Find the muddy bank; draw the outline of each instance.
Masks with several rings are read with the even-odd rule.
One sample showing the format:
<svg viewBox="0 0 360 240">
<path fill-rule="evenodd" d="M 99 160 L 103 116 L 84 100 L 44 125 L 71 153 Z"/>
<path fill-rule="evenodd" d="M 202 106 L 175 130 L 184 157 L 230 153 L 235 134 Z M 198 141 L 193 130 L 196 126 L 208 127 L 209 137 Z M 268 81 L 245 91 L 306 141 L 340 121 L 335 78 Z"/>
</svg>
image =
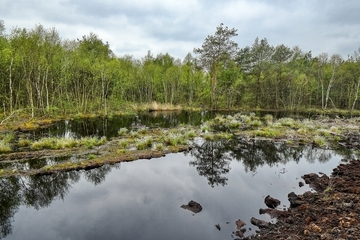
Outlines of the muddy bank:
<svg viewBox="0 0 360 240">
<path fill-rule="evenodd" d="M 286 211 L 271 208 L 265 209 L 260 209 L 260 214 L 269 214 L 272 218 L 277 218 L 277 222 L 273 224 L 269 223 L 253 218 L 251 220 L 252 224 L 257 225 L 259 229 L 256 234 L 242 239 L 302 239 L 306 240 L 325 239 L 345 239 L 349 240 L 354 239 L 360 239 L 360 161 L 356 160 L 352 160 L 347 164 L 341 164 L 334 169 L 330 177 L 323 174 L 317 174 L 313 173 L 302 176 L 303 180 L 315 190 L 311 192 L 309 191 L 301 195 L 297 195 L 293 192 L 288 195 L 290 206 Z"/>
</svg>

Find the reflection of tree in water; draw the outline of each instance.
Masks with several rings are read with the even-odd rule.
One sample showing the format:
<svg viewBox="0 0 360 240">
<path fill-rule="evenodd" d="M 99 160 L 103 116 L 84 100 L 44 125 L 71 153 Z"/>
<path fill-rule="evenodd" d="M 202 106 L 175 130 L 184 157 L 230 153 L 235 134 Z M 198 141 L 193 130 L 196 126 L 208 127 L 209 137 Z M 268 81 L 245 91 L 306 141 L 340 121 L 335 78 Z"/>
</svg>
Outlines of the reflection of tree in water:
<svg viewBox="0 0 360 240">
<path fill-rule="evenodd" d="M 209 183 L 212 187 L 219 184 L 224 185 L 226 184 L 227 178 L 221 175 L 228 173 L 230 169 L 229 165 L 232 159 L 242 162 L 246 171 L 256 172 L 257 167 L 265 165 L 274 166 L 279 163 L 284 164 L 291 161 L 299 162 L 302 157 L 303 157 L 310 163 L 317 161 L 325 163 L 332 158 L 332 151 L 305 145 L 294 146 L 290 146 L 284 142 L 277 142 L 269 140 L 248 140 L 239 138 L 241 139 L 206 141 L 201 145 L 195 148 L 190 153 L 196 158 L 189 164 L 195 166 L 201 176 L 207 177 Z M 338 154 L 346 155 L 350 152 L 342 150 L 342 152 L 338 152 Z"/>
<path fill-rule="evenodd" d="M 320 148 L 315 148 L 310 146 L 306 146 L 306 150 L 304 156 L 305 159 L 310 163 L 315 163 L 315 161 L 318 161 L 324 163 L 330 160 L 332 156 L 331 152 L 328 150 Z"/>
<path fill-rule="evenodd" d="M 208 180 L 209 185 L 213 188 L 215 184 L 225 186 L 228 179 L 221 175 L 228 173 L 231 167 L 229 167 L 231 159 L 228 153 L 227 147 L 224 141 L 218 141 L 205 141 L 202 145 L 195 148 L 194 147 L 190 154 L 196 158 L 192 161 L 190 161 L 190 165 L 195 166 L 197 170 L 201 176 L 205 176 Z"/>
<path fill-rule="evenodd" d="M 12 227 L 11 223 L 15 214 L 18 210 L 21 203 L 22 197 L 20 191 L 21 187 L 16 177 L 11 177 L 7 178 L 1 178 L 0 181 L 0 235 L 0 239 L 3 238 L 12 233 Z"/>
<path fill-rule="evenodd" d="M 106 165 L 101 166 L 101 167 L 89 170 L 85 172 L 84 171 L 84 176 L 86 179 L 88 181 L 94 184 L 94 185 L 98 185 L 99 184 L 105 180 L 106 176 L 111 170 L 113 167 L 114 166 Z M 119 166 L 121 165 L 117 165 L 114 167 Z"/>
<path fill-rule="evenodd" d="M 79 181 L 80 177 L 80 173 L 75 171 L 71 172 L 65 172 L 51 175 L 37 176 L 30 176 L 23 181 L 22 178 L 22 192 L 24 204 L 30 207 L 33 207 L 38 210 L 38 209 L 49 206 L 53 200 L 59 199 L 63 199 L 69 191 L 71 184 Z"/>
<path fill-rule="evenodd" d="M 303 146 L 295 147 L 289 147 L 286 143 L 282 142 L 277 142 L 265 140 L 249 140 L 240 139 L 236 140 L 233 140 L 232 145 L 234 146 L 231 155 L 235 159 L 243 162 L 246 171 L 256 172 L 257 167 L 265 165 L 273 166 L 279 163 L 285 164 L 290 161 L 298 162 L 302 156 L 303 150 Z"/>
<path fill-rule="evenodd" d="M 40 176 L 14 177 L 0 178 L 0 239 L 3 238 L 12 233 L 12 224 L 13 218 L 21 205 L 32 207 L 37 210 L 41 208 L 48 207 L 54 200 L 63 199 L 70 190 L 72 185 L 80 180 L 82 173 L 77 171 L 72 171 L 70 172 L 60 172 L 56 174 Z M 111 170 L 112 166 L 105 165 L 102 167 L 83 172 L 86 179 L 96 185 L 104 181 L 106 176 Z M 119 168 L 119 164 L 115 166 Z"/>
</svg>

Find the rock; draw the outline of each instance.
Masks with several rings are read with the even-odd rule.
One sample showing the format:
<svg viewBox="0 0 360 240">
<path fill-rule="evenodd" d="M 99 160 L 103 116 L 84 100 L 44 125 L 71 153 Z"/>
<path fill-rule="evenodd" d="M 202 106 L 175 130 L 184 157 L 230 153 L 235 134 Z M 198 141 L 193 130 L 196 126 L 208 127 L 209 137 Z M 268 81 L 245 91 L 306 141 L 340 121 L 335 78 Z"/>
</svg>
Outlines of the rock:
<svg viewBox="0 0 360 240">
<path fill-rule="evenodd" d="M 269 209 L 259 209 L 259 213 L 260 215 L 264 214 L 268 214 L 271 218 L 275 218 L 280 219 L 286 218 L 290 216 L 290 213 L 287 211 L 283 211 L 275 209 L 267 208 Z"/>
<path fill-rule="evenodd" d="M 221 228 L 220 224 L 216 224 L 215 226 L 220 232 Z"/>
<path fill-rule="evenodd" d="M 269 195 L 267 196 L 266 196 L 264 201 L 267 207 L 271 208 L 275 208 L 281 204 L 280 200 L 273 198 Z"/>
<path fill-rule="evenodd" d="M 288 194 L 288 199 L 290 203 L 290 208 L 295 208 L 303 204 L 303 203 L 299 197 L 293 192 L 292 192 Z"/>
<path fill-rule="evenodd" d="M 246 233 L 246 228 L 243 228 L 241 229 L 237 231 L 236 230 L 236 234 L 235 232 L 236 236 L 240 237 L 241 238 L 245 237 L 244 236 L 245 231 Z"/>
<path fill-rule="evenodd" d="M 240 230 L 245 224 L 246 226 L 245 222 L 239 219 L 235 221 L 235 224 L 238 230 Z"/>
<path fill-rule="evenodd" d="M 324 191 L 329 185 L 329 177 L 325 174 L 323 174 L 320 178 L 317 174 L 313 173 L 309 173 L 311 174 L 306 174 L 301 177 L 305 180 L 306 185 L 307 184 L 309 184 L 310 187 L 319 192 Z"/>
<path fill-rule="evenodd" d="M 198 213 L 202 211 L 202 206 L 198 203 L 192 200 L 186 205 L 182 205 L 181 208 L 186 209 L 193 212 L 194 213 Z"/>
<path fill-rule="evenodd" d="M 298 184 L 299 184 L 299 187 L 303 187 L 304 185 L 304 183 L 300 181 Z"/>
<path fill-rule="evenodd" d="M 251 223 L 256 226 L 260 228 L 260 229 L 263 228 L 268 228 L 269 224 L 269 223 L 263 220 L 255 219 L 257 218 L 252 217 L 250 220 Z"/>
</svg>

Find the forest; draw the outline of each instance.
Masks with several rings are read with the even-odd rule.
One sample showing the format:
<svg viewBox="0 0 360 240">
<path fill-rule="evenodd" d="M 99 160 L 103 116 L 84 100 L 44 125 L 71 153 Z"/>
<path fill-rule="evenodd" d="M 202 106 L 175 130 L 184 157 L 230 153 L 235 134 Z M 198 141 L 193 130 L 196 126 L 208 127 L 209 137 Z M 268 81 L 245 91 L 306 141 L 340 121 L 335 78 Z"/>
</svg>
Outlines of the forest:
<svg viewBox="0 0 360 240">
<path fill-rule="evenodd" d="M 360 84 L 360 48 L 344 59 L 338 54 L 331 55 L 324 53 L 313 57 L 311 51 L 302 51 L 299 46 L 290 47 L 283 44 L 276 46 L 271 45 L 266 38 L 262 39 L 256 38 L 251 46 L 241 46 L 232 40 L 238 34 L 236 29 L 232 29 L 220 24 L 213 35 L 207 36 L 202 45 L 181 59 L 176 59 L 168 53 L 161 53 L 154 56 L 149 50 L 143 58 L 137 59 L 130 55 L 116 56 L 107 42 L 102 41 L 97 34 L 91 32 L 80 39 L 70 40 L 63 40 L 55 28 L 46 29 L 40 24 L 31 29 L 13 27 L 7 35 L 4 21 L 0 20 L 0 103 L 5 116 L 21 110 L 35 116 L 58 114 L 87 113 L 96 112 L 104 114 L 113 111 L 118 111 L 134 104 L 143 104 L 155 102 L 161 104 L 178 105 L 184 107 L 197 107 L 211 109 L 263 109 L 286 110 L 319 109 L 342 109 L 351 111 L 360 108 L 358 100 Z"/>
</svg>

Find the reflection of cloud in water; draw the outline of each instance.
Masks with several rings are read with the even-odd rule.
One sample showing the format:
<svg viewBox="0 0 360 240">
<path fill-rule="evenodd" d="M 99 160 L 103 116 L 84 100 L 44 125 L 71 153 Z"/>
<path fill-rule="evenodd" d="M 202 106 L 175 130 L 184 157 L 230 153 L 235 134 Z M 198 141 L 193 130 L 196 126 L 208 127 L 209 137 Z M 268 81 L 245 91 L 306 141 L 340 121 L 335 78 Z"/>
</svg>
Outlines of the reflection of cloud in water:
<svg viewBox="0 0 360 240">
<path fill-rule="evenodd" d="M 281 153 L 273 153 L 277 156 L 282 156 L 279 163 L 258 157 L 252 159 L 259 159 L 259 164 L 236 156 L 242 156 L 239 148 L 236 154 L 228 156 L 232 152 L 226 142 L 215 145 L 209 145 L 207 149 L 213 149 L 212 155 L 204 152 L 205 156 L 224 156 L 225 165 L 215 165 L 229 170 L 219 175 L 226 178 L 226 185 L 219 185 L 213 188 L 209 186 L 207 175 L 199 175 L 197 167 L 188 163 L 199 161 L 195 155 L 181 153 L 168 155 L 163 158 L 122 163 L 119 169 L 107 166 L 89 171 L 72 172 L 41 177 L 3 179 L 5 186 L 0 194 L 10 196 L 13 201 L 11 207 L 3 218 L 10 220 L 14 217 L 11 228 L 15 231 L 5 239 L 157 239 L 228 239 L 230 233 L 235 230 L 234 222 L 240 218 L 246 222 L 246 227 L 256 228 L 249 223 L 252 216 L 261 219 L 270 220 L 268 216 L 258 214 L 259 208 L 264 208 L 264 198 L 269 194 L 288 206 L 287 194 L 292 191 L 300 193 L 310 189 L 306 186 L 300 189 L 298 185 L 301 176 L 306 173 L 323 171 L 327 174 L 341 161 L 339 156 L 325 149 L 325 153 L 331 153 L 331 159 L 325 164 L 317 160 L 312 162 L 307 161 L 307 148 L 301 148 L 303 152 L 292 150 L 285 150 Z M 193 216 L 179 207 L 190 199 L 200 202 L 203 208 L 200 214 Z M 246 169 L 247 162 L 257 171 L 256 175 Z M 206 166 L 211 157 L 197 156 L 206 161 Z M 215 228 L 214 224 L 221 224 L 221 232 Z M 265 155 L 261 148 L 259 154 L 252 150 L 254 154 Z M 284 169 L 283 174 L 278 173 Z"/>
</svg>

